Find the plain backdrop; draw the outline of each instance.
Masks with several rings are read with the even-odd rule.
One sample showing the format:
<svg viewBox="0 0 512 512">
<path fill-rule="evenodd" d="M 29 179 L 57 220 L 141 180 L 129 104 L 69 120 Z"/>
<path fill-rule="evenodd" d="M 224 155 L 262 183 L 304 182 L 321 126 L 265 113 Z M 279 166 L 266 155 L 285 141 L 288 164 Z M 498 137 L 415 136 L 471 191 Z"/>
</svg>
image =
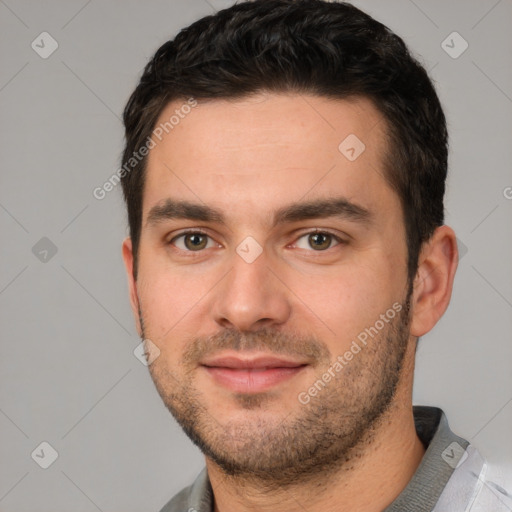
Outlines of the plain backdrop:
<svg viewBox="0 0 512 512">
<path fill-rule="evenodd" d="M 130 308 L 120 245 L 128 230 L 120 186 L 99 201 L 92 195 L 118 168 L 124 139 L 120 114 L 146 63 L 157 48 L 194 20 L 233 3 L 219 0 L 67 0 L 0 0 L 0 152 L 1 156 L 0 211 L 1 246 L 0 293 L 1 356 L 0 363 L 0 512 L 131 512 L 156 511 L 182 487 L 191 483 L 204 464 L 202 455 L 183 434 L 161 402 L 147 369 L 132 353 L 139 343 Z M 454 431 L 474 443 L 490 463 L 490 475 L 512 482 L 512 76 L 511 0 L 387 0 L 362 0 L 353 2 L 401 35 L 434 78 L 448 119 L 451 138 L 450 165 L 446 200 L 446 222 L 457 231 L 461 255 L 451 306 L 436 327 L 422 339 L 418 350 L 414 403 L 442 406 Z"/>
</svg>

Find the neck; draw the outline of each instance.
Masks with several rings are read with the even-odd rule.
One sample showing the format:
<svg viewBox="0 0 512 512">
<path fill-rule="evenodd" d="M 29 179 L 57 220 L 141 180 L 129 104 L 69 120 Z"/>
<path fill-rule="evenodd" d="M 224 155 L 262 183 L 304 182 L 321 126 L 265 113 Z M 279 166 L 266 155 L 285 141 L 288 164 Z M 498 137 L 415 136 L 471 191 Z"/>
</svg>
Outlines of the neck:
<svg viewBox="0 0 512 512">
<path fill-rule="evenodd" d="M 345 510 L 353 512 L 381 512 L 400 494 L 409 482 L 421 461 L 425 451 L 423 444 L 417 436 L 414 423 L 411 396 L 412 382 L 406 383 L 402 382 L 390 407 L 367 437 L 372 442 L 362 443 L 365 447 L 363 452 L 355 447 L 350 460 L 328 473 L 293 486 L 269 490 L 265 485 L 253 480 L 227 475 L 211 460 L 207 458 L 206 463 L 215 501 L 214 512 L 304 512 L 331 512 Z"/>
</svg>

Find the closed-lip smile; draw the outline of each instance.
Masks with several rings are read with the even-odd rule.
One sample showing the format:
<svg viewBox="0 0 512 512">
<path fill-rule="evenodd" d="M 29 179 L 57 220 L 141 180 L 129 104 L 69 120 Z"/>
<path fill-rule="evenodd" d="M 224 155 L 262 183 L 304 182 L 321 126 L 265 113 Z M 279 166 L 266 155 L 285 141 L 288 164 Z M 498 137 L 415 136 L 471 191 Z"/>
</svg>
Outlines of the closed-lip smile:
<svg viewBox="0 0 512 512">
<path fill-rule="evenodd" d="M 265 391 L 295 376 L 308 366 L 308 362 L 294 360 L 272 355 L 239 354 L 234 355 L 226 355 L 207 358 L 200 365 L 205 369 L 217 384 L 239 393 L 256 393 Z"/>
</svg>

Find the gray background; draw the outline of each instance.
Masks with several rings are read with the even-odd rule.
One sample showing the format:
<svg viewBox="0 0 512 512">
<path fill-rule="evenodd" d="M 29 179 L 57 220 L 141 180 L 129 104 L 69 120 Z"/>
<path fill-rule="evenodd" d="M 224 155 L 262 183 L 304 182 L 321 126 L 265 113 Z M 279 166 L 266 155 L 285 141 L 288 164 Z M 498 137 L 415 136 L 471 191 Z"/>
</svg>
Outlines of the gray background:
<svg viewBox="0 0 512 512">
<path fill-rule="evenodd" d="M 46 1 L 0 0 L 0 69 L 1 155 L 0 224 L 2 239 L 0 282 L 0 317 L 2 336 L 0 367 L 0 508 L 2 512 L 156 511 L 179 489 L 191 482 L 203 465 L 202 456 L 181 432 L 159 399 L 146 368 L 132 353 L 139 343 L 131 314 L 120 245 L 127 232 L 120 186 L 99 202 L 91 193 L 118 169 L 123 133 L 119 115 L 146 62 L 157 48 L 190 21 L 233 3 L 211 0 L 90 1 Z M 473 442 L 491 463 L 490 475 L 512 482 L 512 236 L 512 172 L 512 69 L 511 0 L 462 1 L 362 0 L 355 3 L 400 34 L 431 72 L 446 110 L 451 134 L 451 156 L 447 195 L 447 223 L 455 229 L 461 244 L 461 259 L 450 309 L 433 331 L 422 339 L 418 352 L 414 403 L 442 406 L 455 432 Z M 58 42 L 58 49 L 45 60 L 31 48 L 32 40 L 48 51 L 51 42 L 37 37 L 45 30 Z M 35 462 L 51 456 L 49 448 L 35 449 L 45 440 L 58 452 L 58 458 L 46 471 Z M 456 36 L 447 37 L 456 30 L 470 45 L 460 57 L 452 58 L 464 42 Z"/>
</svg>

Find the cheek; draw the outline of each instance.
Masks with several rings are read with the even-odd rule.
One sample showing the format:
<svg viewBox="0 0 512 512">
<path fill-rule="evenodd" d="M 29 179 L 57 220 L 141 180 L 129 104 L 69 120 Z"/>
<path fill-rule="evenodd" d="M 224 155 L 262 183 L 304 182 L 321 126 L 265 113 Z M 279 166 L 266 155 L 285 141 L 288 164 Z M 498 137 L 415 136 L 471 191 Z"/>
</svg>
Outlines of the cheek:
<svg viewBox="0 0 512 512">
<path fill-rule="evenodd" d="M 299 307 L 302 311 L 299 316 L 305 315 L 310 318 L 318 333 L 325 332 L 324 341 L 333 340 L 331 352 L 338 352 L 347 345 L 362 331 L 375 323 L 401 296 L 397 292 L 396 283 L 392 282 L 392 276 L 389 266 L 381 265 L 360 265 L 343 268 L 328 275 L 318 276 L 297 276 L 296 285 L 293 290 L 301 300 Z"/>
<path fill-rule="evenodd" d="M 179 271 L 160 268 L 156 265 L 148 265 L 147 267 L 141 266 L 139 273 L 137 288 L 147 335 L 157 340 L 166 340 L 174 338 L 182 339 L 184 335 L 184 330 L 189 323 L 189 319 L 194 317 L 196 309 L 200 308 L 202 299 L 210 288 L 204 277 L 184 274 L 180 275 Z"/>
</svg>

